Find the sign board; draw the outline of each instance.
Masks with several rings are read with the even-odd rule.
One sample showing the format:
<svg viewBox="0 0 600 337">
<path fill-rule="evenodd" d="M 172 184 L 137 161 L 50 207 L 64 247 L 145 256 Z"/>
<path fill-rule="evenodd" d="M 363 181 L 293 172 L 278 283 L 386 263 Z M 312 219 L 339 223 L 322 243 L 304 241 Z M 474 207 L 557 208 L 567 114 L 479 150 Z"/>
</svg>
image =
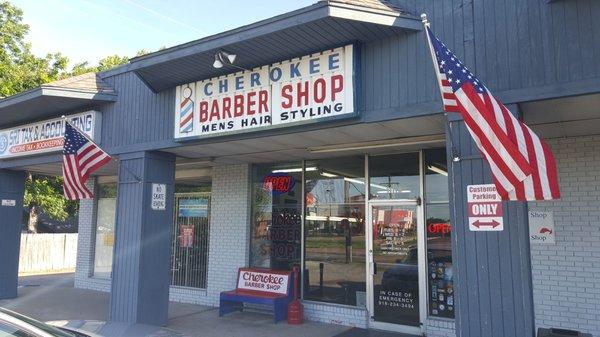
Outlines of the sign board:
<svg viewBox="0 0 600 337">
<path fill-rule="evenodd" d="M 208 217 L 208 199 L 204 198 L 182 198 L 178 200 L 178 217 L 183 217 L 187 218 L 196 217 Z"/>
<path fill-rule="evenodd" d="M 352 44 L 330 50 L 227 75 L 178 86 L 176 90 L 175 123 L 174 138 L 179 139 L 193 137 L 205 137 L 316 122 L 335 117 L 351 117 L 355 115 L 354 96 L 354 48 Z"/>
<path fill-rule="evenodd" d="M 65 124 L 63 118 L 55 118 L 48 120 L 29 124 L 8 129 L 0 130 L 0 159 L 54 152 L 62 150 Z M 94 140 L 98 141 L 96 136 L 100 134 L 99 129 L 101 123 L 100 118 L 101 114 L 93 110 L 83 113 L 68 116 L 66 120 Z"/>
<path fill-rule="evenodd" d="M 154 210 L 165 210 L 166 208 L 166 186 L 165 184 L 161 184 L 153 183 L 152 185 L 151 208 Z"/>
<path fill-rule="evenodd" d="M 501 197 L 498 195 L 495 184 L 482 184 L 478 185 L 467 185 L 467 204 L 469 228 L 472 231 L 503 231 L 503 210 Z"/>
<path fill-rule="evenodd" d="M 179 244 L 181 248 L 192 248 L 194 245 L 195 228 L 194 225 L 181 225 L 180 227 L 180 231 Z"/>
<path fill-rule="evenodd" d="M 16 205 L 16 200 L 12 199 L 2 199 L 1 204 L 3 206 L 11 207 L 15 207 Z"/>
<path fill-rule="evenodd" d="M 555 230 L 553 216 L 553 212 L 549 211 L 529 211 L 528 217 L 529 223 L 530 242 L 538 244 L 555 244 Z"/>
<path fill-rule="evenodd" d="M 288 290 L 288 285 L 290 277 L 290 273 L 286 272 L 280 272 L 268 270 L 241 268 L 238 277 L 237 289 L 283 294 L 287 294 Z"/>
<path fill-rule="evenodd" d="M 292 175 L 285 173 L 273 173 L 264 177 L 263 182 L 263 189 L 266 191 L 272 191 L 273 195 L 277 195 L 286 194 L 294 188 L 295 184 L 295 179 Z"/>
</svg>

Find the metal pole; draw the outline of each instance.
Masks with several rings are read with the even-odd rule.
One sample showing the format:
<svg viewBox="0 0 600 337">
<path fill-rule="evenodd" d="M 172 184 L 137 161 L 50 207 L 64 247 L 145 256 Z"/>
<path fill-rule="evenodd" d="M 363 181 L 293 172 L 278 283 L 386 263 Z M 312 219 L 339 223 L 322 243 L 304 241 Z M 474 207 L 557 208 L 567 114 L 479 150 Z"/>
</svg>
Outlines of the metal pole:
<svg viewBox="0 0 600 337">
<path fill-rule="evenodd" d="M 300 240 L 301 248 L 301 259 L 300 263 L 301 267 L 301 277 L 299 277 L 300 287 L 300 295 L 301 299 L 304 299 L 305 291 L 304 287 L 306 274 L 305 273 L 306 270 L 305 265 L 305 228 L 306 208 L 305 201 L 306 197 L 305 192 L 305 175 L 306 161 L 302 159 L 302 168 L 301 177 L 302 181 L 301 188 L 301 225 L 301 236 Z"/>
</svg>

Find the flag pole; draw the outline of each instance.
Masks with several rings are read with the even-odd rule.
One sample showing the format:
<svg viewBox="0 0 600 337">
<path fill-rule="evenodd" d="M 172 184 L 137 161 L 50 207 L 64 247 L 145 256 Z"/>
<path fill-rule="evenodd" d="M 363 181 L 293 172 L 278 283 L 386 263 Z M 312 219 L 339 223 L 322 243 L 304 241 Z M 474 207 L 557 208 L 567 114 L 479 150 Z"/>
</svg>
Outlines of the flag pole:
<svg viewBox="0 0 600 337">
<path fill-rule="evenodd" d="M 436 63 L 437 58 L 435 54 L 429 34 L 428 30 L 430 26 L 430 22 L 428 20 L 426 12 L 421 14 L 421 19 L 425 29 L 426 38 L 429 48 L 434 68 L 434 72 L 438 80 L 437 85 L 441 95 L 442 103 L 443 104 L 444 97 L 444 93 L 440 84 L 442 80 L 440 72 L 438 69 L 439 65 Z M 460 161 L 460 155 L 457 154 L 453 143 L 452 136 L 452 124 L 448 122 L 448 128 L 450 135 L 450 141 L 452 148 L 452 161 L 455 162 Z M 447 116 L 447 111 L 443 114 Z"/>
<path fill-rule="evenodd" d="M 84 132 L 74 125 L 68 122 L 66 115 L 62 115 L 61 117 L 66 124 L 68 124 L 78 132 L 89 141 L 91 142 L 101 149 L 105 152 L 100 146 L 96 143 Z M 141 178 L 127 167 L 128 166 L 123 166 L 123 168 L 129 172 L 137 181 L 138 183 L 142 182 Z M 114 161 L 119 167 L 121 162 L 114 157 L 109 155 L 110 156 L 112 161 Z"/>
<path fill-rule="evenodd" d="M 423 24 L 425 28 L 426 37 L 428 44 L 434 68 L 434 72 L 436 76 L 438 79 L 438 85 L 437 85 L 441 95 L 442 103 L 444 98 L 442 89 L 440 84 L 442 79 L 440 73 L 439 69 L 438 71 L 439 66 L 436 61 L 437 60 L 431 41 L 431 39 L 427 30 L 430 26 L 430 23 L 427 18 L 427 14 L 423 13 L 421 15 L 421 19 Z"/>
</svg>

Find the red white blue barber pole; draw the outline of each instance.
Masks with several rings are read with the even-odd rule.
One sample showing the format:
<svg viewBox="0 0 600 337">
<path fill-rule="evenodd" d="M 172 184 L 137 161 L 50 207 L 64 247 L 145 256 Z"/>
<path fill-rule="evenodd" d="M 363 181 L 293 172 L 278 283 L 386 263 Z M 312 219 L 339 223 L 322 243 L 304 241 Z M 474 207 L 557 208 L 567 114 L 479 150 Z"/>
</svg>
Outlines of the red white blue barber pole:
<svg viewBox="0 0 600 337">
<path fill-rule="evenodd" d="M 194 101 L 191 99 L 193 92 L 192 88 L 189 85 L 182 89 L 182 98 L 180 105 L 180 133 L 189 133 L 193 131 L 193 121 Z"/>
</svg>

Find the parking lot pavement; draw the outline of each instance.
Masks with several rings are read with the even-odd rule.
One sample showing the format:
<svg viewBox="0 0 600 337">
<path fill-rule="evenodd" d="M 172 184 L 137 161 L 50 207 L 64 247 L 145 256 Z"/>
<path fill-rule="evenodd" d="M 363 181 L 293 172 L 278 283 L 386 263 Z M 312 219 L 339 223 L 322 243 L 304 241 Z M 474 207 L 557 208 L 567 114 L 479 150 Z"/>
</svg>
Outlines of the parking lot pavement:
<svg viewBox="0 0 600 337">
<path fill-rule="evenodd" d="M 19 277 L 19 287 L 43 286 L 66 287 L 74 287 L 74 273 L 61 273 L 59 274 L 42 274 L 22 276 Z"/>
<path fill-rule="evenodd" d="M 252 312 L 245 312 L 233 313 L 223 317 L 218 317 L 218 309 L 211 309 L 206 311 L 179 318 L 176 317 L 170 318 L 168 327 L 191 336 L 240 337 L 256 336 L 267 337 L 325 337 L 334 336 L 349 329 L 348 327 L 312 322 L 306 322 L 301 325 L 290 325 L 284 322 L 274 324 L 272 316 L 267 314 Z"/>
<path fill-rule="evenodd" d="M 274 324 L 270 314 L 251 312 L 235 313 L 219 318 L 217 308 L 189 304 L 170 302 L 169 307 L 169 319 L 168 328 L 192 337 L 245 337 L 249 336 L 276 337 L 325 337 L 334 336 L 349 329 L 343 326 L 311 322 L 300 325 L 289 325 L 285 322 Z M 109 293 L 73 288 L 73 274 L 58 274 L 56 275 L 41 275 L 22 277 L 19 280 L 18 298 L 0 301 L 0 306 L 32 317 L 42 321 L 84 320 L 107 321 L 108 315 Z"/>
</svg>

